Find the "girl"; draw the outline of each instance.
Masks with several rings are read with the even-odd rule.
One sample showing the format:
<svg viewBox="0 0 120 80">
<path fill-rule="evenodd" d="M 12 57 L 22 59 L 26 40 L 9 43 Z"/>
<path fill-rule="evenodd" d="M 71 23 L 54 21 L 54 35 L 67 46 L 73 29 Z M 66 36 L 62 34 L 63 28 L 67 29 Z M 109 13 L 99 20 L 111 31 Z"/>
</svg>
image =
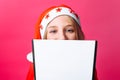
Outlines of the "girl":
<svg viewBox="0 0 120 80">
<path fill-rule="evenodd" d="M 39 19 L 35 27 L 35 39 L 40 39 L 55 40 L 84 40 L 84 35 L 81 28 L 79 18 L 75 12 L 69 7 L 65 5 L 62 5 L 58 6 L 54 6 L 49 8 L 41 14 Z M 34 80 L 34 77 L 33 64 L 31 63 L 30 68 L 29 72 L 28 73 L 27 80 Z M 32 55 L 30 55 L 33 53 L 28 54 L 27 58 L 30 62 L 32 62 Z M 97 80 L 96 73 L 94 79 Z"/>
</svg>

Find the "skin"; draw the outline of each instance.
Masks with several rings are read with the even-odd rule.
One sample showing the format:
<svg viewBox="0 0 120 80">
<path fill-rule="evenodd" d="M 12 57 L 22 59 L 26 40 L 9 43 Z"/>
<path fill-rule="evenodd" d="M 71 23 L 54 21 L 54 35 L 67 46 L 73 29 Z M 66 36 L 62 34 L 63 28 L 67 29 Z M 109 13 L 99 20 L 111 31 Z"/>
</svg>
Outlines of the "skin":
<svg viewBox="0 0 120 80">
<path fill-rule="evenodd" d="M 78 24 L 70 17 L 68 16 L 63 15 L 65 16 L 61 15 L 63 16 L 59 16 L 52 20 L 48 25 L 46 30 L 45 37 L 43 38 L 50 40 L 79 40 L 80 38 L 80 36 L 78 34 L 80 33 L 80 29 L 77 28 L 79 28 Z M 81 35 L 83 35 L 82 33 Z"/>
</svg>

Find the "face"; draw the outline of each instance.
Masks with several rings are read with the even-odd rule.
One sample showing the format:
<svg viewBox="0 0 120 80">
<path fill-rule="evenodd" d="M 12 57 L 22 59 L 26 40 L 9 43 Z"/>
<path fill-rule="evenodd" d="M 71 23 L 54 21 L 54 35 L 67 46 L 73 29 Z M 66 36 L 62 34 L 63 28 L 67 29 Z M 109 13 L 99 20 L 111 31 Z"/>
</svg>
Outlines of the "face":
<svg viewBox="0 0 120 80">
<path fill-rule="evenodd" d="M 59 40 L 77 40 L 78 39 L 77 34 L 76 22 L 70 17 L 68 16 L 61 16 L 57 17 L 48 24 L 46 31 L 46 39 Z"/>
</svg>

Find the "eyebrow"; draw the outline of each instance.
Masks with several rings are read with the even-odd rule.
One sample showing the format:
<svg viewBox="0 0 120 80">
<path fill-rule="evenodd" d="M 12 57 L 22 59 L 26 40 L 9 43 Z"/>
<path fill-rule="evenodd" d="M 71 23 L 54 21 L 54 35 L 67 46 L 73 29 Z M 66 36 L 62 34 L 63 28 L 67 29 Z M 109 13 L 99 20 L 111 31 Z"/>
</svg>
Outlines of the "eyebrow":
<svg viewBox="0 0 120 80">
<path fill-rule="evenodd" d="M 69 24 L 64 27 L 68 27 L 66 26 L 70 27 L 68 26 L 73 26 L 75 25 Z"/>
<path fill-rule="evenodd" d="M 56 28 L 58 26 L 50 26 L 47 28 Z"/>
<path fill-rule="evenodd" d="M 67 24 L 67 25 L 64 26 L 66 27 L 73 27 L 75 25 L 71 24 Z M 48 26 L 50 27 L 46 27 L 49 28 L 57 28 L 57 26 Z"/>
</svg>

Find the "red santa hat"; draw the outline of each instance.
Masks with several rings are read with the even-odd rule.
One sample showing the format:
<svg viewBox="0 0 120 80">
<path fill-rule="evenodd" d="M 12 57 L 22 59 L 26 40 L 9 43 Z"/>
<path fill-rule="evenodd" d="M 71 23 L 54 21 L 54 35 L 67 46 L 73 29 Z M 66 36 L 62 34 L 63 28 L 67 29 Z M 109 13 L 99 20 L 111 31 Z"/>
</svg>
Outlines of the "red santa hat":
<svg viewBox="0 0 120 80">
<path fill-rule="evenodd" d="M 38 21 L 35 26 L 35 34 L 34 38 L 37 39 L 43 39 L 44 35 L 44 33 L 48 24 L 55 18 L 58 16 L 62 15 L 66 15 L 71 17 L 80 25 L 79 17 L 77 15 L 71 8 L 65 5 L 62 5 L 58 6 L 54 6 L 49 8 L 41 14 L 38 20 Z M 34 74 L 33 67 L 33 63 L 31 63 L 30 68 L 28 73 L 27 78 L 26 80 L 34 80 Z M 31 62 L 33 62 L 32 52 L 31 52 L 27 55 L 27 59 Z"/>
<path fill-rule="evenodd" d="M 65 5 L 59 5 L 61 6 L 56 6 L 48 8 L 45 12 L 42 13 L 39 19 L 37 24 L 36 25 L 36 32 L 35 30 L 36 34 L 35 32 L 35 38 L 39 39 L 39 38 L 43 39 L 44 35 L 44 33 L 48 24 L 55 18 L 58 16 L 62 15 L 66 15 L 72 17 L 80 26 L 80 23 L 78 15 L 69 7 Z"/>
<path fill-rule="evenodd" d="M 49 8 L 43 12 L 40 16 L 36 25 L 35 26 L 35 37 L 33 38 L 38 39 L 43 39 L 44 35 L 44 33 L 48 24 L 55 18 L 58 16 L 62 15 L 66 15 L 72 17 L 80 26 L 80 23 L 78 15 L 69 7 L 65 5 L 62 5 L 58 6 L 54 6 Z M 33 59 L 32 58 L 32 52 L 27 55 L 27 58 L 31 63 Z"/>
</svg>

